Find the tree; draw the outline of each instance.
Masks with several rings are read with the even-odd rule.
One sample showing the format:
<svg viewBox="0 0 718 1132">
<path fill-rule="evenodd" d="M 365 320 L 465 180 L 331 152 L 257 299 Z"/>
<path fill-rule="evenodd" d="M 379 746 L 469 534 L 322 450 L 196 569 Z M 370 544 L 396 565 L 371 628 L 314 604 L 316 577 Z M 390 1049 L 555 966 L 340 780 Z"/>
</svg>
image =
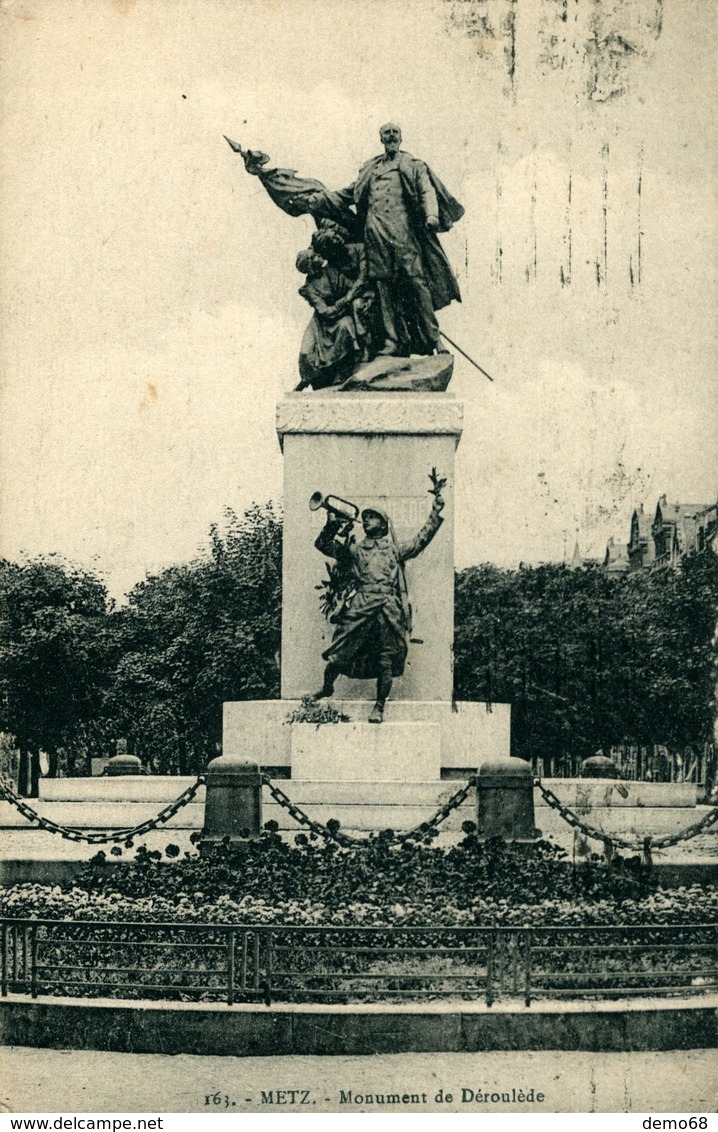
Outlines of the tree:
<svg viewBox="0 0 718 1132">
<path fill-rule="evenodd" d="M 677 570 L 642 571 L 615 578 L 592 566 L 575 572 L 560 564 L 505 572 L 490 566 L 473 567 L 457 575 L 456 599 L 455 682 L 457 698 L 505 701 L 512 703 L 512 753 L 528 759 L 541 757 L 549 773 L 576 773 L 579 761 L 599 749 L 631 741 L 641 745 L 662 744 L 677 747 L 711 740 L 714 709 L 713 639 L 718 598 L 718 558 L 709 552 L 688 557 Z"/>
<path fill-rule="evenodd" d="M 102 715 L 110 683 L 112 664 L 112 644 L 108 629 L 109 602 L 104 584 L 91 573 L 72 567 L 53 557 L 19 564 L 0 559 L 0 731 L 10 733 L 20 751 L 19 786 L 21 793 L 37 796 L 40 749 L 46 750 L 50 758 L 50 774 L 55 772 L 58 749 L 92 741 L 92 729 Z"/>
<path fill-rule="evenodd" d="M 143 755 L 156 772 L 189 774 L 202 770 L 221 740 L 221 707 L 224 700 L 276 698 L 279 694 L 279 657 L 281 614 L 281 520 L 271 505 L 250 508 L 242 517 L 227 509 L 222 533 L 216 525 L 210 531 L 210 555 L 146 579 L 130 592 L 128 606 L 115 616 L 121 655 L 115 675 L 113 712 L 118 729 L 128 737 L 135 753 Z"/>
<path fill-rule="evenodd" d="M 632 639 L 635 727 L 640 743 L 659 743 L 676 748 L 689 744 L 708 742 L 712 739 L 715 702 L 714 640 L 718 605 L 718 557 L 709 551 L 686 556 L 678 568 L 643 572 L 627 577 L 624 589 L 624 626 Z"/>
</svg>

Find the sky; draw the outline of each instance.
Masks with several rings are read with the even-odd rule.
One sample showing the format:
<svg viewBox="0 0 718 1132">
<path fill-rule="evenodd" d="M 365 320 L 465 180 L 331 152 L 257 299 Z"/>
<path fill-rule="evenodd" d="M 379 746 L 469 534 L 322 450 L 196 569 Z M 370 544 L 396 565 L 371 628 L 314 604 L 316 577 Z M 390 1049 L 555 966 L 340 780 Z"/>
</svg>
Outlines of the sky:
<svg viewBox="0 0 718 1132">
<path fill-rule="evenodd" d="M 674 502 L 708 503 L 716 498 L 715 155 L 715 7 L 704 0 L 475 0 L 228 0 L 5 0 L 0 7 L 0 304 L 0 554 L 15 560 L 53 552 L 100 573 L 118 600 L 147 573 L 195 557 L 225 510 L 282 498 L 282 462 L 274 428 L 275 401 L 295 385 L 298 348 L 310 311 L 299 295 L 294 259 L 309 238 L 313 222 L 278 211 L 223 139 L 224 134 L 334 188 L 344 187 L 379 148 L 377 127 L 390 118 L 402 125 L 404 148 L 427 161 L 466 208 L 465 217 L 442 239 L 461 286 L 463 301 L 440 313 L 441 326 L 495 378 L 491 384 L 459 356 L 449 391 L 464 403 L 465 427 L 457 458 L 457 567 L 488 560 L 504 566 L 570 557 L 576 539 L 584 555 L 602 557 L 608 536 L 626 542 L 632 509 L 643 501 L 650 512 L 663 492 Z"/>
</svg>

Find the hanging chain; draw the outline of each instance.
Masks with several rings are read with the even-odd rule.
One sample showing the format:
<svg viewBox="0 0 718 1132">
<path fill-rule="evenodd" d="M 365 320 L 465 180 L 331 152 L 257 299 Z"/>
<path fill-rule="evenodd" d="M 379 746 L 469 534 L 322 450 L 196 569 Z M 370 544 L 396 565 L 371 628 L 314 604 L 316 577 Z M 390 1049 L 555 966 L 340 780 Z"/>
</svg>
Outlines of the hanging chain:
<svg viewBox="0 0 718 1132">
<path fill-rule="evenodd" d="M 339 831 L 338 826 L 334 829 L 312 819 L 298 806 L 266 775 L 262 775 L 262 781 L 268 788 L 275 801 L 290 813 L 294 820 L 308 828 L 317 835 L 344 845 L 366 845 L 367 838 L 355 838 Z M 450 813 L 464 802 L 470 791 L 476 784 L 476 777 L 472 776 L 427 822 L 421 824 L 413 830 L 395 836 L 394 840 L 399 843 L 418 836 L 423 838 L 442 823 Z"/>
<path fill-rule="evenodd" d="M 266 775 L 262 774 L 262 783 L 267 786 L 272 796 L 277 803 L 284 808 L 297 823 L 309 829 L 315 834 L 325 839 L 334 841 L 342 845 L 346 845 L 359 843 L 360 839 L 353 838 L 339 831 L 338 826 L 334 829 L 312 819 L 298 806 Z"/>
<path fill-rule="evenodd" d="M 672 835 L 668 835 L 653 842 L 653 848 L 663 848 L 694 837 L 713 825 L 718 821 L 718 805 L 710 811 L 699 821 L 676 834 Z"/>
<path fill-rule="evenodd" d="M 477 776 L 473 775 L 467 780 L 466 784 L 454 793 L 439 809 L 429 821 L 421 824 L 413 830 L 399 836 L 397 840 L 404 841 L 419 836 L 424 837 L 439 826 L 449 815 L 455 809 L 461 806 L 470 792 L 477 784 Z"/>
<path fill-rule="evenodd" d="M 123 842 L 150 832 L 165 823 L 194 798 L 199 788 L 205 781 L 205 776 L 200 776 L 180 796 L 161 810 L 156 816 L 132 828 L 124 828 L 103 833 L 88 833 L 81 829 L 63 826 L 40 814 L 24 801 L 7 784 L 0 784 L 0 796 L 13 805 L 23 817 L 48 833 L 57 834 L 67 840 L 97 845 Z M 319 822 L 311 818 L 298 806 L 266 775 L 262 775 L 262 781 L 268 788 L 274 800 L 286 810 L 295 821 L 326 840 L 332 840 L 344 846 L 365 844 L 366 839 L 352 837 L 336 828 Z M 442 823 L 450 813 L 464 802 L 476 780 L 472 778 L 451 797 L 430 819 L 413 830 L 397 836 L 394 840 L 401 842 L 416 836 L 424 837 Z"/>
<path fill-rule="evenodd" d="M 198 776 L 196 780 L 155 816 L 134 827 L 104 832 L 89 833 L 79 828 L 63 826 L 40 814 L 30 806 L 6 784 L 0 783 L 0 797 L 14 806 L 22 816 L 48 833 L 57 834 L 67 840 L 97 845 L 124 842 L 152 831 L 165 823 L 194 799 L 199 789 L 205 782 L 205 776 Z M 607 832 L 587 823 L 560 800 L 555 793 L 536 779 L 535 783 L 547 804 L 557 811 L 566 823 L 589 838 L 633 851 L 646 851 L 646 845 L 655 850 L 669 847 L 696 836 L 718 823 L 718 806 L 714 807 L 701 819 L 677 833 L 658 838 L 644 838 L 640 841 L 633 841 Z M 297 805 L 266 775 L 262 775 L 262 783 L 267 786 L 274 800 L 288 812 L 293 819 L 316 835 L 344 846 L 365 844 L 367 839 L 352 837 L 330 824 L 323 824 L 309 817 L 303 809 Z M 436 811 L 431 818 L 410 831 L 394 836 L 397 843 L 419 837 L 424 839 L 439 827 L 454 810 L 461 806 L 477 783 L 477 776 L 473 776 Z"/>
<path fill-rule="evenodd" d="M 124 842 L 152 831 L 165 823 L 185 806 L 193 800 L 198 790 L 205 782 L 205 776 L 198 776 L 195 782 L 188 787 L 171 803 L 166 806 L 154 817 L 134 827 L 99 833 L 87 833 L 82 829 L 63 826 L 41 815 L 20 798 L 7 784 L 0 783 L 0 797 L 11 803 L 28 821 L 36 822 L 41 829 L 71 841 L 97 845 Z"/>
<path fill-rule="evenodd" d="M 536 779 L 535 783 L 547 804 L 554 808 L 567 823 L 590 838 L 634 851 L 645 851 L 647 839 L 650 844 L 650 849 L 661 849 L 694 837 L 718 822 L 718 806 L 713 808 L 699 821 L 677 833 L 659 838 L 645 838 L 638 842 L 629 840 L 606 832 L 588 824 L 560 801 L 556 794 Z"/>
</svg>

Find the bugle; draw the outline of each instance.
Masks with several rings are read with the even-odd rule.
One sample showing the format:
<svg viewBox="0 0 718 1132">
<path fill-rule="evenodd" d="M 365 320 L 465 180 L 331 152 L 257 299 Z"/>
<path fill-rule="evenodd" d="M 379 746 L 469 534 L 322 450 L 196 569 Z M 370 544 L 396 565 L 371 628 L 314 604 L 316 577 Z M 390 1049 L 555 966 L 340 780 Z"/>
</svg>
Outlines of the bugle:
<svg viewBox="0 0 718 1132">
<path fill-rule="evenodd" d="M 325 495 L 316 490 L 311 496 L 309 502 L 310 510 L 315 511 L 323 508 L 331 515 L 348 522 L 357 522 L 359 515 L 359 508 L 353 503 L 331 494 Z"/>
</svg>

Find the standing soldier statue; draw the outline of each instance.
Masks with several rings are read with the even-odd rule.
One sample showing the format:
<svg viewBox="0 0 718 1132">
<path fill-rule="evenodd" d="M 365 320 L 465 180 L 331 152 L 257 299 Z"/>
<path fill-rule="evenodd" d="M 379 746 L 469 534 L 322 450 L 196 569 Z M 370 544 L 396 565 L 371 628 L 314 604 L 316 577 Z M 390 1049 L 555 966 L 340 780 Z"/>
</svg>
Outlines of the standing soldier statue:
<svg viewBox="0 0 718 1132">
<path fill-rule="evenodd" d="M 358 541 L 351 532 L 353 521 L 327 507 L 327 521 L 315 544 L 318 550 L 337 561 L 339 573 L 347 579 L 348 587 L 338 613 L 332 619 L 336 626 L 332 642 L 322 655 L 326 663 L 323 686 L 314 696 L 315 700 L 332 696 L 337 676 L 343 675 L 356 679 L 377 679 L 376 700 L 368 721 L 377 724 L 383 721 L 385 704 L 391 690 L 393 678 L 403 675 L 407 654 L 407 639 L 411 631 L 411 613 L 404 567 L 406 561 L 419 555 L 430 543 L 441 525 L 444 502 L 441 491 L 446 481 L 431 470 L 433 504 L 428 519 L 415 537 L 407 541 L 398 541 L 390 518 L 378 507 L 365 508 L 360 515 L 365 538 Z"/>
</svg>

